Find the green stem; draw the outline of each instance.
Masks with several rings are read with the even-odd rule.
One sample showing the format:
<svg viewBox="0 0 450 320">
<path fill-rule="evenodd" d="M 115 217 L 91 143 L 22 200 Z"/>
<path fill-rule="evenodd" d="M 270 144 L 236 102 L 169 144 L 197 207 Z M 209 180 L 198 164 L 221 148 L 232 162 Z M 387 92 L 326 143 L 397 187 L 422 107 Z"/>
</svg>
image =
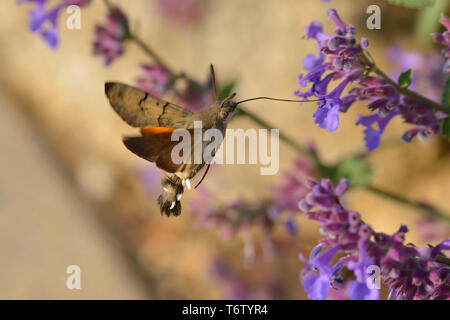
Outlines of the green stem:
<svg viewBox="0 0 450 320">
<path fill-rule="evenodd" d="M 412 200 L 396 194 L 389 192 L 373 185 L 369 185 L 364 188 L 373 193 L 380 195 L 413 208 L 421 211 L 431 215 L 446 222 L 450 222 L 450 216 L 444 213 L 432 206 L 425 203 L 420 202 Z"/>
</svg>

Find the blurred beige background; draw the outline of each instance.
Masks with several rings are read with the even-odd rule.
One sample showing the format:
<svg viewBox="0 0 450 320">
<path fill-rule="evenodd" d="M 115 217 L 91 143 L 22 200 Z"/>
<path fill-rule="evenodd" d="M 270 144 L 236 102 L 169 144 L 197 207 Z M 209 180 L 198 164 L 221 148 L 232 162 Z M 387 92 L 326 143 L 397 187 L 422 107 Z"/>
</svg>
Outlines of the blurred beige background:
<svg viewBox="0 0 450 320">
<path fill-rule="evenodd" d="M 28 6 L 18 6 L 13 2 L 4 2 L 0 15 L 0 139 L 3 150 L 0 159 L 0 298 L 221 298 L 224 292 L 205 274 L 211 257 L 219 252 L 230 255 L 242 271 L 252 274 L 254 269 L 242 265 L 240 258 L 241 242 L 223 243 L 212 231 L 196 230 L 187 213 L 174 220 L 159 216 L 153 199 L 145 195 L 135 174 L 136 169 L 151 165 L 127 152 L 122 145 L 121 135 L 136 132 L 122 122 L 110 108 L 103 93 L 104 81 L 115 80 L 132 84 L 140 73 L 139 64 L 150 61 L 135 45 L 128 45 L 124 56 L 105 69 L 102 58 L 92 56 L 93 27 L 105 21 L 105 8 L 102 1 L 93 1 L 90 6 L 82 9 L 82 30 L 68 30 L 60 20 L 61 46 L 52 52 L 38 36 L 27 30 Z M 246 98 L 261 95 L 290 98 L 297 87 L 296 77 L 302 70 L 302 60 L 305 55 L 316 51 L 314 41 L 303 40 L 304 28 L 312 19 L 322 21 L 328 32 L 332 31 L 331 23 L 326 20 L 325 11 L 328 6 L 336 7 L 344 20 L 357 26 L 359 35 L 371 39 L 371 53 L 381 66 L 388 67 L 385 51 L 388 45 L 398 44 L 410 49 L 420 48 L 412 36 L 412 10 L 385 6 L 382 1 L 360 1 L 342 0 L 326 3 L 316 0 L 232 0 L 209 0 L 207 16 L 197 25 L 185 29 L 164 19 L 151 0 L 116 1 L 127 13 L 133 28 L 175 69 L 202 80 L 206 77 L 210 62 L 215 65 L 219 82 L 238 78 L 237 97 Z M 448 144 L 435 139 L 379 148 L 369 159 L 375 170 L 374 183 L 415 199 L 429 202 L 449 213 L 450 159 Z M 331 162 L 348 153 L 363 150 L 362 129 L 355 126 L 356 114 L 365 112 L 363 105 L 353 107 L 349 113 L 342 116 L 339 130 L 331 134 L 315 126 L 311 117 L 316 107 L 262 102 L 245 106 L 299 142 L 314 141 L 324 159 Z M 424 245 L 415 228 L 419 212 L 361 190 L 353 190 L 348 197 L 348 205 L 363 214 L 364 220 L 380 231 L 392 233 L 404 222 L 412 227 L 407 241 Z M 301 233 L 293 239 L 280 234 L 280 246 L 288 246 L 293 256 L 272 264 L 258 260 L 256 268 L 262 277 L 269 274 L 283 283 L 291 283 L 285 298 L 304 298 L 303 288 L 296 282 L 301 266 L 297 257 L 298 251 L 308 252 L 319 237 L 317 225 L 300 217 Z M 239 195 L 257 199 L 269 193 L 268 185 L 279 180 L 280 176 L 259 176 L 259 167 L 226 165 L 203 182 L 207 187 L 220 191 L 214 201 L 228 201 Z M 75 263 L 82 267 L 83 287 L 80 292 L 65 290 L 65 267 Z M 364 28 L 367 5 L 382 3 L 382 30 L 370 31 Z M 288 169 L 295 154 L 281 143 L 281 172 Z M 397 119 L 387 130 L 384 139 L 399 137 L 406 127 Z M 242 118 L 233 122 L 230 127 L 257 127 L 251 121 Z M 433 49 L 421 46 L 422 51 Z"/>
</svg>

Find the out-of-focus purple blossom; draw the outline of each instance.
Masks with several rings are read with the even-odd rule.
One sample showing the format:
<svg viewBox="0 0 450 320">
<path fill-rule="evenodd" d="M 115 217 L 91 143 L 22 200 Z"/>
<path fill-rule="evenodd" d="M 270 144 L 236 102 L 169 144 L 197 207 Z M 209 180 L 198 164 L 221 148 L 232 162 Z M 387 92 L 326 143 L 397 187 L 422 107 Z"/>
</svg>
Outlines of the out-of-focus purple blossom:
<svg viewBox="0 0 450 320">
<path fill-rule="evenodd" d="M 182 107 L 193 112 L 197 112 L 213 103 L 215 99 L 212 86 L 212 81 L 210 77 L 206 80 L 204 84 L 198 83 L 183 76 L 177 76 L 171 75 L 169 71 L 163 66 L 157 63 L 142 65 L 143 73 L 137 80 L 137 87 L 157 97 L 161 98 L 167 94 Z"/>
<path fill-rule="evenodd" d="M 256 299 L 256 295 L 251 293 L 248 286 L 244 283 L 243 279 L 240 279 L 237 274 L 234 273 L 226 262 L 221 259 L 215 259 L 212 263 L 210 269 L 211 274 L 215 280 L 223 284 L 226 294 L 225 299 L 236 300 L 247 300 Z"/>
<path fill-rule="evenodd" d="M 364 238 L 359 240 L 359 253 L 358 260 L 356 261 L 349 259 L 347 265 L 347 269 L 352 270 L 356 278 L 357 279 L 350 283 L 349 292 L 349 296 L 351 300 L 378 300 L 379 296 L 379 289 L 375 288 L 375 283 L 370 279 L 367 271 L 369 267 L 375 265 L 375 260 L 372 258 L 367 256 L 366 249 L 368 239 Z M 370 289 L 368 286 L 368 281 L 372 281 Z"/>
<path fill-rule="evenodd" d="M 272 244 L 270 234 L 275 222 L 269 217 L 268 211 L 271 201 L 258 201 L 252 202 L 239 198 L 227 204 L 212 206 L 209 201 L 209 192 L 203 190 L 191 203 L 191 208 L 190 213 L 195 219 L 196 226 L 202 228 L 210 228 L 218 230 L 225 240 L 229 240 L 237 235 L 241 236 L 243 243 L 243 252 L 244 260 L 250 264 L 254 261 L 255 256 L 254 245 L 255 240 L 250 229 L 259 225 L 263 233 L 262 240 L 262 249 L 268 251 L 263 254 L 268 258 L 273 257 L 275 253 L 275 249 Z"/>
<path fill-rule="evenodd" d="M 408 131 L 402 137 L 407 143 L 416 135 L 423 137 L 439 132 L 439 121 L 447 116 L 441 113 L 433 111 L 430 107 L 403 95 L 391 82 L 378 75 L 371 75 L 374 65 L 366 50 L 369 44 L 368 40 L 364 38 L 358 42 L 355 37 L 355 28 L 343 22 L 334 9 L 327 9 L 327 16 L 336 26 L 333 35 L 324 34 L 322 26 L 319 22 L 314 21 L 306 27 L 306 37 L 316 39 L 318 50 L 317 57 L 310 54 L 303 60 L 304 68 L 309 73 L 298 76 L 299 89 L 294 94 L 305 99 L 313 96 L 319 98 L 318 107 L 313 116 L 318 126 L 331 132 L 336 130 L 339 125 L 339 113 L 345 112 L 357 101 L 368 101 L 368 108 L 372 113 L 371 115 L 361 116 L 357 123 L 367 127 L 364 131 L 366 146 L 370 152 L 379 146 L 381 136 L 390 120 L 399 115 L 408 123 L 414 125 L 414 128 Z M 410 55 L 407 61 L 416 63 L 417 57 Z M 435 75 L 430 73 L 429 77 L 435 82 Z M 332 89 L 328 88 L 335 82 L 339 82 Z M 352 83 L 353 87 L 346 92 Z M 441 35 L 440 40 L 445 37 Z"/>
<path fill-rule="evenodd" d="M 169 90 L 170 78 L 170 74 L 167 69 L 159 64 L 155 63 L 153 64 L 145 64 L 141 66 L 144 72 L 137 80 L 137 87 L 142 90 L 149 93 L 154 96 L 160 98 Z"/>
<path fill-rule="evenodd" d="M 447 59 L 447 63 L 445 65 L 444 72 L 448 73 L 449 72 L 450 50 L 450 18 L 443 14 L 442 13 L 440 21 L 443 26 L 447 29 L 442 33 L 437 33 L 433 34 L 433 37 L 435 41 L 436 42 L 444 45 L 446 47 L 442 50 L 443 56 Z"/>
<path fill-rule="evenodd" d="M 314 165 L 308 159 L 303 156 L 299 156 L 294 159 L 293 167 L 289 171 L 285 173 L 280 183 L 274 186 L 273 189 L 275 196 L 275 202 L 271 209 L 274 215 L 279 213 L 282 211 L 287 210 L 295 213 L 300 211 L 299 206 L 299 200 L 303 199 L 305 195 L 310 191 L 307 185 L 307 181 L 316 177 L 317 176 Z"/>
<path fill-rule="evenodd" d="M 189 27 L 198 24 L 202 21 L 205 16 L 207 12 L 207 0 L 156 0 L 156 4 L 159 10 L 163 16 L 178 25 L 182 27 Z"/>
<path fill-rule="evenodd" d="M 433 241 L 435 240 L 449 238 L 450 234 L 450 230 L 448 226 L 443 224 L 436 218 L 430 215 L 423 215 L 419 220 L 416 225 L 417 227 L 417 231 L 419 235 L 423 241 Z"/>
<path fill-rule="evenodd" d="M 347 184 L 343 179 L 335 189 L 330 181 L 325 179 L 320 182 L 313 181 L 309 183 L 311 190 L 301 202 L 301 207 L 310 219 L 318 221 L 321 225 L 321 231 L 326 237 L 320 241 L 320 246 L 330 246 L 322 262 L 315 262 L 320 256 L 315 248 L 309 261 L 303 260 L 308 263 L 302 273 L 309 273 L 313 265 L 322 272 L 305 282 L 305 290 L 314 297 L 323 299 L 328 292 L 323 285 L 328 281 L 333 281 L 333 275 L 330 270 L 330 262 L 338 253 L 346 253 L 337 261 L 348 269 L 353 271 L 356 279 L 348 287 L 350 299 L 376 299 L 379 293 L 369 289 L 366 285 L 368 278 L 368 267 L 372 265 L 380 267 L 382 277 L 391 290 L 391 298 L 400 299 L 450 299 L 450 268 L 435 261 L 436 257 L 445 256 L 444 251 L 450 250 L 450 238 L 444 241 L 435 247 L 431 246 L 420 248 L 404 244 L 407 227 L 403 226 L 393 235 L 375 232 L 371 227 L 362 221 L 360 215 L 356 212 L 348 210 L 342 206 L 340 198 Z"/>
<path fill-rule="evenodd" d="M 123 43 L 129 32 L 128 20 L 125 14 L 117 7 L 113 7 L 108 10 L 106 25 L 96 25 L 95 32 L 96 38 L 93 45 L 94 49 L 94 54 L 103 56 L 105 65 L 109 65 L 114 60 L 122 55 L 124 51 Z"/>
<path fill-rule="evenodd" d="M 30 14 L 29 27 L 31 31 L 39 33 L 51 49 L 57 49 L 59 41 L 58 36 L 58 19 L 60 12 L 69 6 L 74 5 L 80 6 L 85 6 L 89 4 L 91 0 L 63 0 L 50 9 L 47 8 L 47 0 L 18 0 L 18 4 L 27 3 L 33 3 L 37 6 L 32 10 L 30 10 Z"/>
<path fill-rule="evenodd" d="M 361 124 L 367 128 L 363 131 L 365 144 L 368 150 L 371 151 L 375 150 L 379 145 L 381 138 L 381 136 L 390 120 L 399 113 L 397 110 L 391 110 L 385 117 L 379 115 L 381 114 L 375 114 L 364 116 L 358 115 L 359 119 L 355 124 Z"/>
<path fill-rule="evenodd" d="M 345 24 L 334 9 L 327 9 L 327 17 L 337 25 L 333 36 L 326 35 L 322 31 L 323 27 L 319 22 L 314 21 L 306 27 L 307 38 L 312 38 L 316 39 L 319 53 L 317 59 L 312 55 L 308 55 L 303 61 L 304 67 L 309 73 L 298 76 L 298 81 L 301 88 L 305 87 L 311 82 L 311 88 L 306 91 L 297 90 L 295 94 L 300 97 L 307 98 L 311 96 L 315 96 L 322 100 L 318 104 L 318 109 L 314 115 L 315 121 L 320 127 L 326 129 L 331 132 L 337 130 L 339 123 L 339 112 L 345 112 L 353 101 L 349 101 L 347 97 L 342 97 L 343 92 L 350 83 L 360 80 L 363 74 L 362 70 L 366 65 L 366 60 L 362 58 L 362 48 L 361 44 L 356 42 L 354 35 L 354 27 L 350 25 Z M 342 80 L 335 88 L 328 92 L 328 86 L 332 80 Z M 366 40 L 363 45 L 368 45 Z"/>
</svg>

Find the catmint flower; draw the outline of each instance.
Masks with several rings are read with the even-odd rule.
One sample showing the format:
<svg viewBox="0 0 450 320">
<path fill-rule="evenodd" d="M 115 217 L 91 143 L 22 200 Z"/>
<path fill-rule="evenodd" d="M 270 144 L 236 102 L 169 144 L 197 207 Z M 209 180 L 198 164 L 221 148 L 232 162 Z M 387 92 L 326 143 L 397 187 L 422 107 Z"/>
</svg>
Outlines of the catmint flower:
<svg viewBox="0 0 450 320">
<path fill-rule="evenodd" d="M 213 94 L 212 83 L 210 76 L 207 80 L 204 84 L 197 84 L 192 81 L 188 80 L 185 87 L 182 91 L 178 93 L 179 101 L 179 105 L 193 112 L 197 112 L 213 103 L 215 99 Z"/>
<path fill-rule="evenodd" d="M 308 260 L 301 258 L 307 265 L 302 272 L 303 285 L 310 298 L 319 299 L 325 299 L 330 291 L 324 286 L 338 277 L 331 265 L 331 260 L 338 258 L 338 253 L 346 255 L 339 258 L 335 265 L 341 263 L 340 267 L 353 271 L 355 280 L 351 281 L 347 289 L 350 299 L 377 299 L 379 294 L 378 289 L 369 289 L 366 284 L 369 279 L 368 266 L 377 266 L 380 270 L 382 279 L 389 286 L 391 299 L 450 299 L 450 267 L 436 262 L 436 257 L 441 256 L 445 257 L 445 251 L 450 250 L 450 238 L 435 246 L 421 248 L 405 244 L 405 236 L 408 230 L 406 226 L 401 226 L 397 232 L 392 235 L 375 232 L 371 226 L 364 223 L 358 213 L 346 209 L 341 202 L 342 194 L 348 183 L 343 179 L 335 189 L 329 180 L 325 179 L 320 182 L 313 181 L 309 182 L 311 190 L 300 203 L 309 218 L 320 223 L 322 232 L 325 236 L 320 242 L 320 251 L 316 246 Z M 323 254 L 319 253 L 325 246 L 330 247 Z"/>
<path fill-rule="evenodd" d="M 242 279 L 239 274 L 237 274 L 225 260 L 221 258 L 217 258 L 212 261 L 210 268 L 210 273 L 213 279 L 219 283 L 225 289 L 226 293 L 226 299 L 235 300 L 245 300 L 256 299 L 257 295 L 250 292 L 249 285 L 245 283 L 245 279 Z"/>
<path fill-rule="evenodd" d="M 117 7 L 112 7 L 108 12 L 107 17 L 107 21 L 105 25 L 96 25 L 95 32 L 96 38 L 93 45 L 95 55 L 99 55 L 103 56 L 105 65 L 108 66 L 114 60 L 121 56 L 124 51 L 123 44 L 129 33 L 128 21 L 126 15 Z"/>
<path fill-rule="evenodd" d="M 39 33 L 50 48 L 55 49 L 58 47 L 59 40 L 58 35 L 58 18 L 62 10 L 72 5 L 85 6 L 89 4 L 91 0 L 67 0 L 61 1 L 53 7 L 49 9 L 47 8 L 47 0 L 18 0 L 18 4 L 27 3 L 33 3 L 36 5 L 34 9 L 30 10 L 30 14 L 29 27 L 31 31 Z"/>
<path fill-rule="evenodd" d="M 301 274 L 302 281 L 309 298 L 322 300 L 326 298 L 330 289 L 334 284 L 336 282 L 341 282 L 341 279 L 338 274 L 343 264 L 339 263 L 332 266 L 331 261 L 340 248 L 339 245 L 331 248 L 322 253 L 319 252 L 323 249 L 321 244 L 312 250 L 309 259 L 306 259 L 301 253 L 299 257 L 301 261 L 302 261 L 308 264 L 303 270 Z"/>
<path fill-rule="evenodd" d="M 447 59 L 447 64 L 446 62 L 444 72 L 448 74 L 448 67 L 450 59 L 450 18 L 443 14 L 442 13 L 440 21 L 441 23 L 447 30 L 442 33 L 437 33 L 433 34 L 434 41 L 441 44 L 445 46 L 445 47 L 442 51 L 443 56 Z"/>
<path fill-rule="evenodd" d="M 321 99 L 318 105 L 318 109 L 314 114 L 315 122 L 321 128 L 326 129 L 331 132 L 336 130 L 339 125 L 339 112 L 345 112 L 348 108 L 356 99 L 351 99 L 341 96 L 350 82 L 355 82 L 362 78 L 364 68 L 366 61 L 361 58 L 362 48 L 368 46 L 367 38 L 360 43 L 362 44 L 357 44 L 354 35 L 355 30 L 353 26 L 348 26 L 342 21 L 337 13 L 333 8 L 327 11 L 327 17 L 336 24 L 336 28 L 333 36 L 326 35 L 322 31 L 322 26 L 319 22 L 314 21 L 308 26 L 306 26 L 307 38 L 312 38 L 316 39 L 318 50 L 318 54 L 317 58 L 312 55 L 308 55 L 303 61 L 304 69 L 309 71 L 309 74 L 298 76 L 298 81 L 301 88 L 307 87 L 308 82 L 312 84 L 311 88 L 306 91 L 298 90 L 294 92 L 295 95 L 305 98 L 315 96 Z M 336 80 L 342 80 L 332 91 L 328 92 L 328 87 L 330 82 Z"/>
</svg>

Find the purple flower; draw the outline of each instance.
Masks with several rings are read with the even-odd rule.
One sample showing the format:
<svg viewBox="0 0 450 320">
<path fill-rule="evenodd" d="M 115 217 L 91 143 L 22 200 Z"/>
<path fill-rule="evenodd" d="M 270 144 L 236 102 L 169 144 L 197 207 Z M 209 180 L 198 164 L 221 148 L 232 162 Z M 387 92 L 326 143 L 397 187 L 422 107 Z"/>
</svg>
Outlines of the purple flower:
<svg viewBox="0 0 450 320">
<path fill-rule="evenodd" d="M 314 115 L 315 122 L 321 128 L 326 129 L 331 132 L 336 130 L 339 125 L 339 112 L 345 112 L 352 103 L 356 100 L 348 97 L 341 97 L 348 84 L 359 80 L 363 76 L 361 70 L 365 63 L 360 57 L 362 50 L 361 44 L 357 44 L 354 35 L 354 28 L 345 24 L 340 18 L 334 9 L 328 9 L 327 14 L 328 18 L 335 23 L 336 27 L 333 37 L 322 33 L 322 25 L 318 22 L 314 21 L 308 26 L 306 26 L 307 38 L 312 38 L 316 39 L 319 53 L 317 59 L 313 55 L 309 55 L 303 60 L 304 68 L 310 72 L 304 76 L 300 74 L 298 81 L 301 88 L 305 87 L 309 82 L 313 85 L 306 91 L 296 90 L 295 95 L 305 98 L 315 96 L 322 100 L 318 104 L 318 108 Z M 332 80 L 340 80 L 342 81 L 332 90 L 328 93 L 328 86 Z M 364 46 L 368 45 L 366 40 Z"/>
<path fill-rule="evenodd" d="M 274 186 L 272 190 L 275 196 L 274 202 L 268 209 L 268 214 L 271 219 L 275 221 L 277 220 L 282 212 L 286 212 L 287 216 L 287 220 L 285 222 L 285 227 L 290 234 L 297 234 L 297 226 L 294 218 L 294 214 L 300 212 L 299 202 L 308 192 L 307 181 L 317 176 L 314 166 L 309 160 L 302 156 L 298 156 L 294 161 L 293 168 L 285 173 L 280 183 Z"/>
<path fill-rule="evenodd" d="M 282 211 L 286 210 L 294 213 L 299 212 L 299 201 L 308 193 L 309 189 L 307 183 L 308 180 L 317 176 L 313 165 L 309 160 L 302 156 L 298 156 L 294 161 L 292 170 L 285 173 L 280 183 L 272 188 L 275 195 L 275 202 L 272 210 L 276 210 L 272 214 L 278 214 Z"/>
<path fill-rule="evenodd" d="M 223 257 L 215 257 L 212 262 L 209 269 L 209 272 L 214 280 L 218 283 L 225 294 L 225 299 L 236 300 L 268 299 L 279 299 L 283 297 L 281 287 L 280 289 L 279 284 L 275 283 L 273 279 L 266 277 L 257 279 L 258 285 L 256 289 L 254 285 L 255 279 L 251 278 L 252 274 L 258 274 L 256 273 L 248 274 L 232 267 L 227 258 Z"/>
<path fill-rule="evenodd" d="M 321 244 L 313 248 L 309 259 L 305 259 L 301 253 L 299 257 L 301 261 L 302 261 L 308 264 L 303 270 L 301 276 L 303 280 L 302 282 L 309 298 L 317 300 L 322 300 L 326 298 L 330 289 L 335 282 L 341 282 L 341 278 L 338 274 L 342 266 L 342 263 L 338 263 L 332 266 L 331 263 L 332 259 L 339 250 L 339 246 L 335 246 L 320 254 L 323 247 Z"/>
<path fill-rule="evenodd" d="M 366 247 L 368 242 L 364 239 L 359 241 L 359 255 L 357 261 L 348 260 L 347 269 L 352 270 L 356 278 L 357 279 L 350 283 L 349 294 L 350 299 L 355 300 L 378 300 L 380 290 L 375 287 L 373 282 L 372 284 L 373 288 L 368 288 L 368 275 L 367 271 L 370 266 L 375 266 L 375 260 L 372 258 L 367 256 Z"/>
<path fill-rule="evenodd" d="M 310 54 L 303 60 L 304 68 L 309 73 L 298 75 L 299 89 L 294 94 L 305 99 L 313 96 L 319 98 L 318 107 L 313 116 L 320 128 L 333 132 L 339 127 L 339 112 L 345 113 L 356 101 L 368 101 L 367 107 L 373 114 L 360 116 L 357 124 L 365 125 L 364 136 L 365 144 L 369 151 L 373 151 L 379 146 L 381 137 L 388 123 L 393 117 L 400 115 L 405 122 L 415 126 L 403 134 L 403 139 L 408 142 L 415 136 L 424 137 L 432 134 L 436 134 L 439 130 L 439 121 L 447 116 L 438 112 L 434 112 L 432 108 L 408 97 L 397 90 L 398 86 L 394 85 L 384 77 L 373 75 L 373 63 L 366 50 L 369 44 L 368 40 L 364 38 L 358 42 L 355 37 L 355 28 L 343 22 L 334 9 L 327 9 L 327 17 L 336 25 L 333 35 L 324 35 L 322 25 L 318 22 L 314 21 L 306 28 L 307 38 L 313 38 L 317 41 L 318 53 L 317 57 Z M 436 92 L 442 87 L 442 79 L 435 75 L 436 65 L 435 61 L 427 60 L 427 75 L 430 84 L 435 90 L 426 90 L 429 96 L 436 96 Z M 435 35 L 436 40 L 446 45 L 450 42 L 448 33 Z M 417 62 L 419 56 L 409 55 L 403 62 Z M 352 82 L 354 86 L 345 95 L 344 92 Z M 448 24 L 448 18 L 442 17 L 443 24 Z M 338 83 L 330 91 L 329 87 L 337 81 Z"/>
<path fill-rule="evenodd" d="M 113 7 L 108 12 L 106 25 L 96 25 L 95 32 L 96 38 L 93 45 L 94 49 L 94 54 L 103 56 L 105 60 L 105 65 L 109 65 L 114 60 L 122 55 L 124 51 L 123 44 L 129 32 L 128 21 L 126 15 L 117 7 Z"/>
<path fill-rule="evenodd" d="M 39 33 L 51 49 L 56 49 L 58 45 L 58 29 L 57 22 L 60 12 L 67 7 L 72 5 L 83 6 L 89 4 L 90 0 L 64 0 L 60 2 L 51 9 L 46 9 L 47 0 L 18 0 L 19 4 L 26 3 L 35 3 L 36 7 L 30 11 L 29 27 L 31 31 Z"/>
<path fill-rule="evenodd" d="M 450 73 L 450 18 L 442 14 L 440 20 L 441 24 L 448 30 L 444 31 L 441 35 L 440 33 L 433 34 L 433 37 L 436 42 L 442 44 L 446 46 L 442 51 L 443 56 L 447 59 L 446 63 L 444 65 L 443 71 L 446 75 Z"/>
<path fill-rule="evenodd" d="M 367 288 L 369 266 L 378 266 L 383 280 L 389 287 L 391 291 L 391 298 L 400 299 L 450 299 L 450 268 L 435 261 L 437 256 L 445 256 L 444 252 L 450 249 L 450 238 L 435 246 L 420 248 L 404 244 L 407 227 L 402 225 L 397 232 L 392 235 L 376 232 L 368 225 L 363 222 L 358 212 L 350 211 L 343 207 L 340 198 L 347 184 L 344 179 L 335 189 L 328 179 L 320 182 L 310 181 L 311 191 L 300 204 L 302 208 L 310 219 L 317 221 L 321 224 L 321 231 L 326 237 L 320 241 L 320 246 L 329 246 L 334 249 L 318 256 L 319 249 L 314 250 L 307 266 L 303 271 L 303 284 L 310 297 L 323 298 L 328 292 L 324 285 L 333 273 L 330 264 L 331 258 L 339 252 L 346 254 L 337 261 L 344 267 L 352 271 L 356 279 L 351 282 L 348 288 L 350 299 L 377 299 L 379 290 Z M 311 274 L 315 270 L 320 272 Z"/>
</svg>

